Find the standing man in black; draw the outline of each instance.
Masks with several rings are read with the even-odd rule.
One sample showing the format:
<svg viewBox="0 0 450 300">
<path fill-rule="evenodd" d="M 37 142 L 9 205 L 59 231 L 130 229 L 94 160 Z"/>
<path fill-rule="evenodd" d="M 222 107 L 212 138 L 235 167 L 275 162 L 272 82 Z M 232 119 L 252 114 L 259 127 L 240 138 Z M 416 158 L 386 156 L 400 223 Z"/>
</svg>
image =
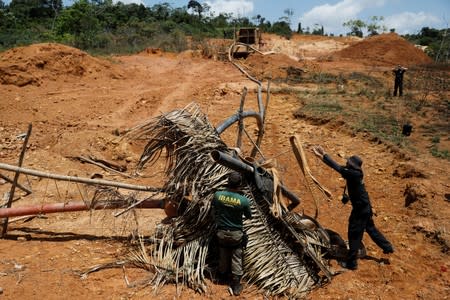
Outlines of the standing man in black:
<svg viewBox="0 0 450 300">
<path fill-rule="evenodd" d="M 243 272 L 243 249 L 246 243 L 246 237 L 243 231 L 243 215 L 248 219 L 252 218 L 250 207 L 250 200 L 240 192 L 239 188 L 242 182 L 242 176 L 239 172 L 234 172 L 229 175 L 227 189 L 215 192 L 212 205 L 213 216 L 217 227 L 217 231 L 216 235 L 219 243 L 219 279 L 220 277 L 223 281 L 231 270 L 232 279 L 230 288 L 233 295 L 239 295 L 242 290 L 242 286 L 240 282 Z"/>
<path fill-rule="evenodd" d="M 391 71 L 393 72 L 393 73 L 395 77 L 394 84 L 394 91 L 393 95 L 394 97 L 397 96 L 397 90 L 400 97 L 403 93 L 403 78 L 405 71 L 406 73 L 407 68 L 405 68 L 400 65 L 399 65 Z"/>
<path fill-rule="evenodd" d="M 348 196 L 352 206 L 352 210 L 349 219 L 348 229 L 349 251 L 346 261 L 341 264 L 346 269 L 357 270 L 357 254 L 361 244 L 364 232 L 366 231 L 374 242 L 382 249 L 384 254 L 389 254 L 394 252 L 393 246 L 375 226 L 372 216 L 372 209 L 368 194 L 363 181 L 362 162 L 361 158 L 355 155 L 348 158 L 345 166 L 341 166 L 331 159 L 320 146 L 313 147 L 313 152 L 326 164 L 341 174 L 346 181 L 346 187 L 348 191 Z"/>
</svg>

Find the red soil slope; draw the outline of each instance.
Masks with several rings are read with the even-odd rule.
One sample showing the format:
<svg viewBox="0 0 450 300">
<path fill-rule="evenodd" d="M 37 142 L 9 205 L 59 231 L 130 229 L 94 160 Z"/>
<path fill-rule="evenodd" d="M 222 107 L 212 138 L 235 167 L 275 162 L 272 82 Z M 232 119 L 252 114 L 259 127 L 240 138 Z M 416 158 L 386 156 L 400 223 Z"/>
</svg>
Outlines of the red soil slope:
<svg viewBox="0 0 450 300">
<path fill-rule="evenodd" d="M 417 48 L 412 44 L 401 37 L 394 33 L 383 34 L 367 38 L 344 49 L 339 51 L 334 54 L 334 59 L 363 60 L 373 64 L 376 63 L 381 63 L 400 64 L 406 66 L 425 64 L 432 62 L 431 58 L 426 55 L 423 51 Z"/>
</svg>

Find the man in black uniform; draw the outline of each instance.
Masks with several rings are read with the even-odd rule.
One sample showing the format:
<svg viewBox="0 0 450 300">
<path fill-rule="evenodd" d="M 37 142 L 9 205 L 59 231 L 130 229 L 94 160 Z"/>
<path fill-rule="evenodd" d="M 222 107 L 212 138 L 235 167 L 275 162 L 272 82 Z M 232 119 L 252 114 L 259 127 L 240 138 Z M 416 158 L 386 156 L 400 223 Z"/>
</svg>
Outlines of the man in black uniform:
<svg viewBox="0 0 450 300">
<path fill-rule="evenodd" d="M 363 181 L 362 162 L 361 158 L 355 155 L 348 158 L 345 166 L 339 165 L 327 155 L 321 147 L 319 146 L 313 148 L 314 153 L 320 158 L 329 166 L 341 174 L 346 181 L 349 199 L 352 205 L 352 210 L 349 218 L 348 231 L 349 249 L 346 261 L 341 264 L 345 268 L 353 270 L 357 269 L 357 254 L 362 242 L 364 231 L 366 231 L 374 242 L 382 249 L 384 254 L 389 254 L 394 252 L 393 246 L 375 226 L 372 216 L 372 209 L 368 194 Z"/>
<path fill-rule="evenodd" d="M 399 92 L 399 96 L 402 96 L 403 92 L 403 76 L 407 69 L 408 68 L 405 68 L 400 65 L 399 65 L 391 71 L 393 72 L 393 73 L 395 77 L 394 84 L 394 91 L 393 96 L 397 96 L 397 91 Z"/>
<path fill-rule="evenodd" d="M 247 219 L 251 218 L 250 201 L 247 197 L 241 194 L 238 187 L 241 185 L 242 177 L 239 172 L 232 172 L 228 178 L 228 185 L 226 190 L 220 190 L 215 192 L 212 204 L 212 209 L 217 229 L 216 235 L 219 243 L 219 276 L 223 281 L 231 268 L 232 281 L 230 287 L 233 295 L 239 295 L 242 290 L 242 286 L 240 282 L 243 272 L 243 250 L 246 240 L 243 230 L 243 214 Z"/>
</svg>

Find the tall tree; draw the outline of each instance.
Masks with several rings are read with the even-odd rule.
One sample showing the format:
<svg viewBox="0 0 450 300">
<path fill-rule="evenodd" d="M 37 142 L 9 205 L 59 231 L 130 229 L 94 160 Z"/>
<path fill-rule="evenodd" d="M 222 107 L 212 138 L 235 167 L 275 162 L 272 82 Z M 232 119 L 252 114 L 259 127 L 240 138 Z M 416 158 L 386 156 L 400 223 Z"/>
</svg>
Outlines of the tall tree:
<svg viewBox="0 0 450 300">
<path fill-rule="evenodd" d="M 56 23 L 56 32 L 61 35 L 66 35 L 68 34 L 74 36 L 75 46 L 79 47 L 83 49 L 90 47 L 95 44 L 97 35 L 101 29 L 99 19 L 98 19 L 95 5 L 87 0 L 77 0 L 72 6 L 62 11 Z"/>
<path fill-rule="evenodd" d="M 297 33 L 302 34 L 303 32 L 302 26 L 300 21 L 298 24 L 297 31 Z"/>
<path fill-rule="evenodd" d="M 384 17 L 382 16 L 372 16 L 370 19 L 370 23 L 367 24 L 367 29 L 369 33 L 370 36 L 378 35 L 380 30 L 383 32 L 387 30 L 386 26 L 382 24 L 380 24 L 378 23 L 384 21 Z"/>
<path fill-rule="evenodd" d="M 191 9 L 198 14 L 199 18 L 200 19 L 201 19 L 201 15 L 203 11 L 203 9 L 202 5 L 198 2 L 194 0 L 190 0 L 187 7 L 189 9 Z"/>
<path fill-rule="evenodd" d="M 280 21 L 284 21 L 290 26 L 292 22 L 292 17 L 294 13 L 293 9 L 290 8 L 286 8 L 284 11 L 285 16 L 282 17 L 281 16 Z"/>
<path fill-rule="evenodd" d="M 282 36 L 286 37 L 288 40 L 292 35 L 292 31 L 289 25 L 286 21 L 279 21 L 274 23 L 273 22 L 272 28 L 271 26 L 270 32 L 275 33 Z"/>
<path fill-rule="evenodd" d="M 346 22 L 342 23 L 344 27 L 348 27 L 350 30 L 351 31 L 347 34 L 349 35 L 361 37 L 363 37 L 363 28 L 367 27 L 366 23 L 361 20 L 357 19 L 355 20 L 350 20 Z"/>
<path fill-rule="evenodd" d="M 61 0 L 12 0 L 9 7 L 16 17 L 24 20 L 46 18 L 50 17 L 52 18 L 59 13 L 62 9 L 63 5 Z"/>
</svg>

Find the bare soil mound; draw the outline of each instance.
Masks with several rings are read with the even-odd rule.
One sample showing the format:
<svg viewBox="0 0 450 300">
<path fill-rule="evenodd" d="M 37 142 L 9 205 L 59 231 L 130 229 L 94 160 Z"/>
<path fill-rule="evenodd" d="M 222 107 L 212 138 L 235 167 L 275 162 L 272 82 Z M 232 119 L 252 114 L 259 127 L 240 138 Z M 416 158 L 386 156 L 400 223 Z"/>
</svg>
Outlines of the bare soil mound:
<svg viewBox="0 0 450 300">
<path fill-rule="evenodd" d="M 333 57 L 338 59 L 363 60 L 372 64 L 375 63 L 379 63 L 400 64 L 406 66 L 425 64 L 432 62 L 431 58 L 426 55 L 423 51 L 417 48 L 412 44 L 393 32 L 388 34 L 382 34 L 365 39 L 346 48 L 336 52 Z"/>
<path fill-rule="evenodd" d="M 262 51 L 269 51 L 269 50 L 281 53 L 304 60 L 314 60 L 322 56 L 328 56 L 335 52 L 345 48 L 359 41 L 359 38 L 351 37 L 330 37 L 318 35 L 312 35 L 294 34 L 289 40 L 272 34 L 264 33 L 263 36 L 264 46 Z"/>
<path fill-rule="evenodd" d="M 61 76 L 84 77 L 97 77 L 100 72 L 110 78 L 121 78 L 122 74 L 110 63 L 93 57 L 83 51 L 64 45 L 52 43 L 42 43 L 29 46 L 11 49 L 0 54 L 0 84 L 10 84 L 18 86 L 24 86 L 29 84 L 40 86 L 44 80 L 58 80 Z"/>
<path fill-rule="evenodd" d="M 299 60 L 284 54 L 276 53 L 278 54 L 272 54 L 262 55 L 258 53 L 254 53 L 247 58 L 244 63 L 251 71 L 250 73 L 257 78 L 261 80 L 264 79 L 271 79 L 276 81 L 283 80 L 289 80 L 294 75 L 299 76 L 301 72 L 317 68 L 317 65 L 313 62 L 304 60 L 300 61 Z"/>
</svg>

